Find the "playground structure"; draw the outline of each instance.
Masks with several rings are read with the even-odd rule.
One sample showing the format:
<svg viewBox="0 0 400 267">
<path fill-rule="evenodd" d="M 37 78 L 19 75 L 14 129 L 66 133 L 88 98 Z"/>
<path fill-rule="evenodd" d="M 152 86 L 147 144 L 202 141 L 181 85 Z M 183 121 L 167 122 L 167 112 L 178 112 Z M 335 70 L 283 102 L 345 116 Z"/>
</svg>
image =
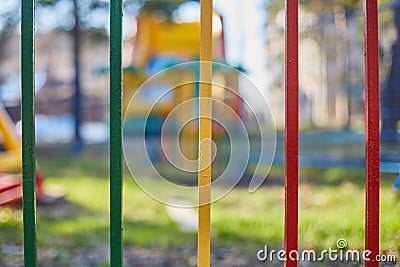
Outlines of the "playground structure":
<svg viewBox="0 0 400 267">
<path fill-rule="evenodd" d="M 365 28 L 366 110 L 366 206 L 365 249 L 371 252 L 371 257 L 379 255 L 379 77 L 378 36 L 378 9 L 376 0 L 365 1 Z M 110 151 L 110 266 L 122 266 L 123 259 L 122 230 L 122 147 L 121 107 L 122 75 L 121 67 L 122 15 L 122 1 L 110 1 L 110 56 L 110 93 L 110 130 L 111 134 Z M 298 214 L 299 210 L 298 199 L 298 107 L 298 1 L 286 1 L 286 70 L 285 74 L 286 80 L 285 86 L 286 98 L 286 137 L 285 212 L 285 251 L 298 250 Z M 21 37 L 22 65 L 23 134 L 24 182 L 23 186 L 26 193 L 23 200 L 24 206 L 23 214 L 24 234 L 24 258 L 26 266 L 36 266 L 37 258 L 35 198 L 34 194 L 35 184 L 35 155 L 29 152 L 34 149 L 34 132 L 31 126 L 34 122 L 33 104 L 34 96 L 34 86 L 33 82 L 34 68 L 34 37 L 33 1 L 22 1 L 22 11 L 21 20 L 22 30 Z M 210 205 L 206 204 L 199 209 L 199 243 L 198 254 L 199 266 L 203 267 L 210 266 Z M 209 45 L 212 41 L 211 23 L 209 19 L 212 11 L 212 1 L 204 0 L 202 4 L 202 14 L 205 14 L 201 22 L 202 34 L 202 44 Z M 202 138 L 209 138 L 212 128 L 200 120 L 200 131 Z M 211 46 L 203 46 L 200 59 L 211 61 Z M 199 171 L 199 178 L 203 174 L 205 178 L 199 182 L 203 185 L 209 185 L 210 173 Z M 200 95 L 212 97 L 210 87 L 202 85 L 200 89 Z M 298 262 L 294 258 L 285 262 L 285 266 L 297 266 Z M 378 261 L 366 262 L 366 266 L 380 266 Z M 203 108 L 206 114 L 211 110 L 209 105 Z M 211 191 L 209 187 L 204 193 L 206 198 Z M 211 67 L 205 76 L 211 77 Z"/>
<path fill-rule="evenodd" d="M 198 61 L 200 57 L 200 21 L 190 22 L 175 21 L 171 18 L 162 18 L 155 12 L 144 10 L 137 16 L 137 31 L 133 46 L 131 65 L 123 70 L 123 112 L 125 116 L 124 129 L 125 133 L 136 133 L 141 129 L 135 129 L 135 125 L 139 125 L 146 120 L 146 130 L 148 135 L 159 136 L 163 122 L 173 109 L 186 101 L 199 97 L 200 83 L 196 82 L 181 85 L 182 81 L 199 81 L 199 75 L 200 63 L 195 63 L 176 67 L 168 70 L 169 67 L 185 62 Z M 229 71 L 225 68 L 220 68 L 218 64 L 213 65 L 213 81 L 218 83 L 218 86 L 213 86 L 213 98 L 229 105 L 241 118 L 243 109 L 238 88 L 238 72 L 233 68 Z M 214 10 L 212 15 L 214 24 L 213 31 L 213 61 L 225 63 L 225 46 L 222 16 Z M 190 123 L 180 131 L 180 139 L 185 141 L 182 152 L 189 157 L 195 157 L 197 150 L 197 136 L 198 128 L 196 123 Z M 184 125 L 186 114 L 192 114 L 194 118 L 198 112 L 198 104 L 184 104 L 184 110 L 180 110 L 173 119 L 176 125 Z M 155 74 L 165 70 L 165 75 L 161 74 L 155 81 L 145 85 L 139 96 L 142 100 L 137 102 L 134 108 L 127 109 L 131 98 L 144 83 Z M 213 124 L 213 137 L 218 143 L 218 138 L 223 138 L 223 130 L 218 124 Z M 214 106 L 213 113 L 224 114 L 224 110 Z M 161 99 L 157 99 L 161 92 L 166 94 Z M 147 115 L 149 110 L 153 111 Z M 227 120 L 233 119 L 226 117 Z M 179 134 L 174 132 L 170 134 Z"/>
<path fill-rule="evenodd" d="M 0 206 L 17 202 L 20 202 L 22 198 L 22 185 L 21 176 L 19 173 L 21 169 L 21 159 L 22 151 L 21 142 L 16 132 L 15 127 L 4 108 L 0 105 L 0 120 L 1 146 L 2 144 L 0 155 Z M 37 198 L 42 198 L 44 195 L 42 187 L 42 183 L 44 178 L 38 169 L 36 175 L 36 190 Z"/>
</svg>

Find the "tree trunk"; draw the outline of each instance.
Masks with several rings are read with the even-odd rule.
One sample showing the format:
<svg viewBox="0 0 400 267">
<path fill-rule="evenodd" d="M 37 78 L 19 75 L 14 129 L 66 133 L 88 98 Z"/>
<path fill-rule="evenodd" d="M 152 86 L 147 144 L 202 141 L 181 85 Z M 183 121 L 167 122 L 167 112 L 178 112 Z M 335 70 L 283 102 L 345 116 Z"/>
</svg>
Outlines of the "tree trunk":
<svg viewBox="0 0 400 267">
<path fill-rule="evenodd" d="M 79 11 L 78 7 L 77 0 L 73 0 L 74 8 L 74 15 L 75 23 L 74 27 L 72 31 L 73 41 L 73 52 L 75 73 L 74 84 L 75 89 L 73 99 L 72 98 L 73 104 L 73 113 L 74 117 L 75 127 L 74 139 L 72 147 L 72 154 L 78 155 L 82 152 L 83 146 L 80 130 L 82 114 L 81 104 L 82 96 L 81 92 L 80 69 L 80 30 Z"/>
</svg>

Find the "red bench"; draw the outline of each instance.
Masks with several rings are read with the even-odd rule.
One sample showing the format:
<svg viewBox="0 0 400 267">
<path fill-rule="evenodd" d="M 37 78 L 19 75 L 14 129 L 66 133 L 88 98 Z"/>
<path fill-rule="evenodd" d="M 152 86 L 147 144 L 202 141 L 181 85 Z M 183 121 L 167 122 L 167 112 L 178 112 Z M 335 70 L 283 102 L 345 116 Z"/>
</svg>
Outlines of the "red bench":
<svg viewBox="0 0 400 267">
<path fill-rule="evenodd" d="M 21 174 L 12 174 L 0 173 L 0 206 L 9 204 L 18 203 L 22 200 L 22 181 Z M 46 196 L 43 192 L 42 184 L 44 178 L 38 169 L 36 175 L 36 195 L 38 199 Z"/>
</svg>

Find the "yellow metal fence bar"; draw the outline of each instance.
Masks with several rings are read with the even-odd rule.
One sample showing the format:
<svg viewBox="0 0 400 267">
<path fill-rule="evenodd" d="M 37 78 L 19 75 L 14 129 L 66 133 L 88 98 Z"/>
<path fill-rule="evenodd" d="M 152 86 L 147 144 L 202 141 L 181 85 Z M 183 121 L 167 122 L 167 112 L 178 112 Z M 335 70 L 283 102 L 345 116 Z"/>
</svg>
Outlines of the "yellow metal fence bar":
<svg viewBox="0 0 400 267">
<path fill-rule="evenodd" d="M 210 266 L 210 210 L 211 188 L 211 149 L 212 127 L 212 106 L 211 102 L 212 92 L 211 80 L 212 78 L 212 15 L 213 13 L 212 0 L 201 0 L 201 18 L 200 41 L 200 94 L 199 113 L 200 117 L 199 122 L 199 170 L 198 174 L 199 196 L 198 231 L 198 266 L 203 267 Z"/>
</svg>

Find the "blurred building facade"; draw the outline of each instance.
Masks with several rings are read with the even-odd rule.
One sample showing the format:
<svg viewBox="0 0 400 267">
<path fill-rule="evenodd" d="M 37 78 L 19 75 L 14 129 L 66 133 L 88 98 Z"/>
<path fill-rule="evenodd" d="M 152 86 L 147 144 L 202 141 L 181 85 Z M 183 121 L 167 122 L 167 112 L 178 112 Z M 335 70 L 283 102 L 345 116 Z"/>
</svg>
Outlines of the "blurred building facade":
<svg viewBox="0 0 400 267">
<path fill-rule="evenodd" d="M 72 106 L 71 99 L 73 95 L 74 88 L 73 41 L 70 34 L 63 32 L 58 32 L 54 31 L 47 34 L 37 34 L 35 38 L 36 98 L 36 114 L 60 115 L 72 112 Z M 82 86 L 84 97 L 83 108 L 84 120 L 93 121 L 99 121 L 103 120 L 106 113 L 108 90 L 108 82 L 107 78 L 97 74 L 99 68 L 108 65 L 108 42 L 106 38 L 93 36 L 89 33 L 84 35 L 82 43 L 82 67 L 81 71 L 82 79 Z M 2 103 L 12 114 L 14 120 L 19 120 L 20 104 L 20 34 L 14 34 L 8 40 L 5 46 L 4 56 L 0 62 L 0 94 Z"/>
<path fill-rule="evenodd" d="M 315 14 L 308 12 L 300 6 L 299 13 L 299 96 L 300 126 L 305 127 L 334 127 L 338 128 L 351 127 L 363 127 L 364 121 L 364 58 L 363 35 L 363 18 L 358 10 L 339 10 L 333 13 Z M 268 73 L 271 81 L 269 90 L 271 107 L 277 126 L 282 129 L 284 125 L 284 36 L 285 18 L 284 10 L 280 10 L 273 21 L 266 25 Z M 381 58 L 390 57 L 390 48 L 395 36 L 391 37 L 393 28 L 390 24 L 380 35 Z M 381 61 L 381 81 L 385 80 L 387 65 Z"/>
</svg>

